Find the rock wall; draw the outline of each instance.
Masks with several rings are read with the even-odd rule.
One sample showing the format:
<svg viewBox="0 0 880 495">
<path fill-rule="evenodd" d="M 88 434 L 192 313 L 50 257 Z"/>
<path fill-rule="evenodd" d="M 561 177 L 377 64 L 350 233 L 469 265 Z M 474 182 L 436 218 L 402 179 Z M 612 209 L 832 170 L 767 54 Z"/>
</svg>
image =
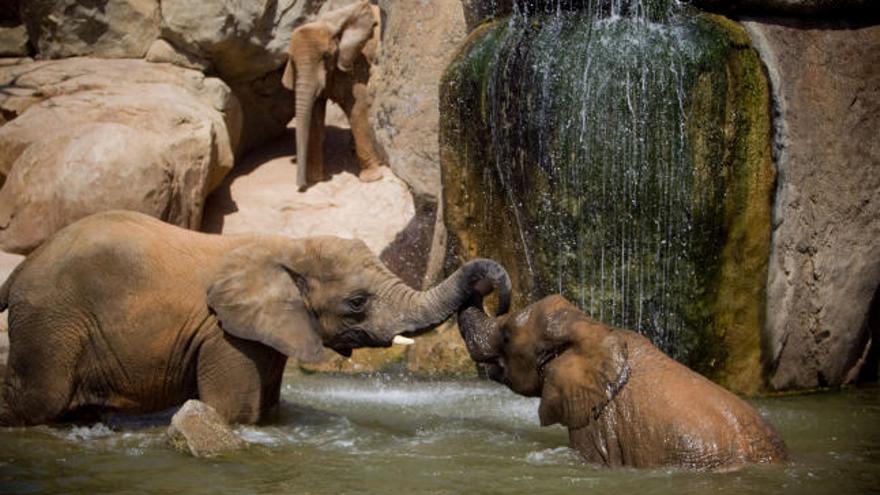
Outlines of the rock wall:
<svg viewBox="0 0 880 495">
<path fill-rule="evenodd" d="M 410 283 L 417 286 L 436 280 L 441 274 L 446 237 L 438 202 L 441 192 L 438 138 L 439 105 L 438 100 L 439 82 L 442 73 L 466 33 L 464 14 L 460 0 L 407 0 L 393 1 L 382 0 L 380 4 L 384 17 L 381 55 L 372 77 L 371 90 L 374 96 L 371 115 L 377 138 L 387 152 L 391 169 L 410 186 L 416 201 L 417 216 L 397 244 L 382 258 L 393 264 L 395 258 L 408 265 L 399 268 L 414 274 Z"/>
<path fill-rule="evenodd" d="M 855 380 L 869 351 L 872 330 L 868 322 L 880 283 L 880 55 L 880 25 L 861 26 L 843 22 L 823 22 L 789 19 L 751 19 L 744 22 L 768 69 L 774 94 L 776 162 L 779 171 L 767 297 L 766 366 L 771 387 L 780 390 L 835 386 Z"/>
<path fill-rule="evenodd" d="M 87 215 L 109 209 L 133 209 L 190 229 L 200 227 L 205 198 L 231 168 L 241 128 L 241 112 L 237 101 L 223 81 L 189 69 L 128 59 L 69 58 L 58 61 L 39 61 L 0 66 L 0 83 L 5 89 L 0 95 L 0 178 L 0 248 L 9 252 L 28 253 L 60 228 Z"/>
<path fill-rule="evenodd" d="M 667 353 L 740 392 L 754 392 L 761 387 L 760 334 L 763 325 L 771 198 L 775 178 L 770 154 L 769 91 L 760 62 L 741 26 L 717 16 L 688 15 L 667 25 L 647 27 L 639 20 L 626 19 L 610 22 L 582 13 L 560 16 L 540 15 L 488 23 L 474 31 L 443 79 L 441 137 L 446 220 L 455 254 L 464 259 L 476 256 L 495 258 L 507 267 L 514 283 L 515 307 L 551 293 L 562 293 L 596 318 L 643 333 Z"/>
<path fill-rule="evenodd" d="M 89 56 L 101 58 L 145 58 L 154 62 L 165 62 L 205 71 L 208 75 L 217 76 L 232 88 L 242 107 L 244 122 L 240 151 L 245 151 L 282 133 L 293 114 L 292 95 L 280 85 L 291 30 L 326 4 L 323 0 L 270 0 L 263 2 L 230 2 L 219 0 L 192 2 L 181 0 L 100 0 L 88 2 L 73 0 L 29 0 L 21 4 L 21 12 L 30 40 L 40 59 L 53 59 L 77 56 Z M 0 31 L 0 40 L 14 34 Z"/>
</svg>

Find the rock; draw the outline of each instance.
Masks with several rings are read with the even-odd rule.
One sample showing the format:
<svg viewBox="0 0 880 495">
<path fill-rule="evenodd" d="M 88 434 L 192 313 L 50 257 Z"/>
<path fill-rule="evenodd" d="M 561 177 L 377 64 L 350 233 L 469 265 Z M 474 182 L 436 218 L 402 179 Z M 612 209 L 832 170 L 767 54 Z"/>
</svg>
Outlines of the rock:
<svg viewBox="0 0 880 495">
<path fill-rule="evenodd" d="M 157 39 L 150 47 L 145 57 L 146 61 L 157 63 L 168 63 L 182 67 L 196 70 L 205 71 L 212 66 L 209 61 L 197 55 L 177 49 L 167 41 L 162 39 Z"/>
<path fill-rule="evenodd" d="M 0 83 L 8 87 L 0 97 L 0 112 L 11 120 L 0 128 L 0 174 L 6 179 L 0 192 L 0 249 L 18 253 L 27 253 L 60 228 L 80 218 L 102 210 L 124 208 L 143 212 L 186 228 L 199 228 L 205 198 L 231 168 L 240 130 L 240 112 L 237 101 L 223 82 L 195 71 L 137 60 L 103 60 L 87 58 L 73 58 L 56 61 L 27 63 L 0 67 Z"/>
<path fill-rule="evenodd" d="M 761 347 L 771 223 L 771 199 L 775 183 L 770 140 L 769 90 L 762 64 L 742 27 L 722 17 L 700 13 L 678 19 L 674 39 L 668 29 L 652 32 L 631 22 L 610 30 L 607 23 L 574 22 L 573 17 L 500 20 L 474 30 L 445 74 L 441 88 L 441 150 L 445 222 L 450 234 L 450 255 L 459 263 L 475 257 L 489 257 L 504 265 L 512 279 L 514 308 L 551 293 L 563 293 L 599 320 L 624 328 L 634 328 L 678 360 L 739 392 L 752 393 L 762 386 Z M 552 42 L 562 31 L 577 53 L 569 46 Z M 670 187 L 654 187 L 673 177 L 682 179 Z M 626 84 L 631 80 L 647 81 L 642 86 Z M 676 69 L 661 61 L 677 60 Z M 641 106 L 629 103 L 636 100 L 652 102 Z"/>
<path fill-rule="evenodd" d="M 371 79 L 371 91 L 374 95 L 371 111 L 371 120 L 378 140 L 387 152 L 391 169 L 410 186 L 416 199 L 417 216 L 406 232 L 404 252 L 416 285 L 427 285 L 441 277 L 446 235 L 438 199 L 441 194 L 438 140 L 439 102 L 438 88 L 441 74 L 467 33 L 461 0 L 442 0 L 430 2 L 415 0 L 392 1 L 382 0 L 380 6 L 387 17 L 383 31 L 382 51 Z"/>
<path fill-rule="evenodd" d="M 405 0 L 388 4 L 383 10 L 388 14 L 381 55 L 374 70 L 378 72 L 371 90 L 375 95 L 371 111 L 371 115 L 377 137 L 388 151 L 390 164 L 395 173 L 409 184 L 417 196 L 425 195 L 435 198 L 440 197 L 440 178 L 439 152 L 437 140 L 439 116 L 439 82 L 443 71 L 466 34 L 464 17 L 460 0 L 444 0 L 428 3 L 417 0 Z"/>
<path fill-rule="evenodd" d="M 86 2 L 79 0 L 26 0 L 21 5 L 21 16 L 27 26 L 31 42 L 36 48 L 41 58 L 59 58 L 85 55 L 106 58 L 128 57 L 139 58 L 145 54 L 150 45 L 159 36 L 159 0 L 102 0 Z"/>
<path fill-rule="evenodd" d="M 321 235 L 334 235 L 347 238 L 361 238 L 378 256 L 407 225 L 414 216 L 413 200 L 406 185 L 385 167 L 383 179 L 364 184 L 356 176 L 359 166 L 350 146 L 350 134 L 347 129 L 332 126 L 328 128 L 324 168 L 330 175 L 330 179 L 316 184 L 300 193 L 295 186 L 296 165 L 291 162 L 294 150 L 292 129 L 288 134 L 244 158 L 234 171 L 207 201 L 204 230 L 229 234 L 252 232 L 266 232 L 298 237 Z"/>
<path fill-rule="evenodd" d="M 283 88 L 280 81 L 292 30 L 310 15 L 316 14 L 325 2 L 304 0 L 269 0 L 258 2 L 231 2 L 223 0 L 209 0 L 195 3 L 187 0 L 162 0 L 161 5 L 161 21 L 162 37 L 178 49 L 210 62 L 217 75 L 228 84 L 239 99 L 244 110 L 243 150 L 247 150 L 260 143 L 268 141 L 282 133 L 287 123 L 293 116 L 293 95 Z"/>
<path fill-rule="evenodd" d="M 876 14 L 880 9 L 880 5 L 874 0 L 692 0 L 691 2 L 696 6 L 709 11 L 733 15 L 762 16 L 786 16 L 803 17 L 820 16 L 826 19 L 830 17 L 835 18 L 846 17 L 852 19 L 865 14 Z"/>
<path fill-rule="evenodd" d="M 172 418 L 171 423 L 166 433 L 168 440 L 174 448 L 181 452 L 190 454 L 195 457 L 211 457 L 245 448 L 246 444 L 241 438 L 234 433 L 230 427 L 212 407 L 198 400 L 188 400 Z"/>
<path fill-rule="evenodd" d="M 880 271 L 880 141 L 876 138 L 880 124 L 880 93 L 876 90 L 880 75 L 880 25 L 861 27 L 838 22 L 786 22 L 751 20 L 744 22 L 768 70 L 774 94 L 775 130 L 775 160 L 779 171 L 767 292 L 766 355 L 770 386 L 777 390 L 833 386 L 853 381 L 859 373 L 872 338 L 869 322 L 871 311 L 877 312 Z"/>
<path fill-rule="evenodd" d="M 27 32 L 25 26 L 21 25 L 13 27 L 4 27 L 0 26 L 0 57 L 26 57 L 29 53 Z"/>
</svg>

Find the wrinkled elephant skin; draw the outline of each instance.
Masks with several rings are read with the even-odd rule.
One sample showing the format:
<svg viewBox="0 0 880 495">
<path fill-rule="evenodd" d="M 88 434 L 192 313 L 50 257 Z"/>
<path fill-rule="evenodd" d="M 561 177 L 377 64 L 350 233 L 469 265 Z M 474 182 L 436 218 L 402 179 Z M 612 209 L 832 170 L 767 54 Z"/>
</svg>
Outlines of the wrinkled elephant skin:
<svg viewBox="0 0 880 495">
<path fill-rule="evenodd" d="M 486 366 L 489 376 L 522 395 L 541 397 L 539 412 L 542 425 L 561 424 L 568 427 L 571 446 L 590 462 L 611 466 L 653 467 L 674 466 L 695 469 L 725 469 L 749 463 L 772 463 L 787 459 L 786 447 L 778 433 L 746 402 L 663 354 L 644 337 L 634 332 L 613 328 L 590 318 L 560 296 L 549 296 L 518 312 L 494 318 L 487 316 L 478 302 L 459 311 L 459 327 L 472 358 Z"/>
<path fill-rule="evenodd" d="M 136 212 L 114 211 L 91 215 L 59 231 L 19 265 L 0 290 L 0 309 L 9 309 L 9 363 L 0 398 L 0 425 L 27 425 L 74 419 L 92 419 L 105 412 L 143 414 L 162 410 L 196 398 L 214 408 L 227 422 L 259 422 L 278 403 L 282 373 L 288 356 L 304 361 L 317 360 L 326 346 L 346 356 L 357 347 L 388 347 L 403 335 L 415 336 L 443 322 L 477 290 L 485 292 L 486 285 L 498 288 L 501 298 L 509 298 L 509 280 L 502 267 L 489 260 L 472 260 L 432 289 L 418 292 L 409 288 L 380 262 L 362 241 L 328 237 L 295 239 L 271 235 L 211 235 L 185 230 Z"/>
</svg>

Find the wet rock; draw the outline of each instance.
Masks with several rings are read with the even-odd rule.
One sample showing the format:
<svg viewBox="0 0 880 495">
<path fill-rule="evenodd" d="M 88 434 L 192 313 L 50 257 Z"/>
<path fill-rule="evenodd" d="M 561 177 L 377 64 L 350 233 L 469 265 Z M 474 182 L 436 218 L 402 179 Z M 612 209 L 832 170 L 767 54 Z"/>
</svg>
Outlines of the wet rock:
<svg viewBox="0 0 880 495">
<path fill-rule="evenodd" d="M 12 27 L 4 27 L 0 26 L 0 57 L 26 57 L 29 53 L 27 32 L 24 25 Z"/>
<path fill-rule="evenodd" d="M 642 23 L 592 21 L 583 13 L 579 16 L 538 16 L 530 20 L 516 17 L 482 25 L 472 32 L 445 74 L 441 89 L 440 151 L 443 168 L 443 205 L 452 258 L 460 262 L 477 256 L 493 258 L 505 266 L 512 279 L 515 307 L 557 291 L 567 295 L 591 315 L 615 325 L 636 329 L 672 356 L 738 392 L 754 392 L 761 387 L 761 348 L 774 174 L 770 144 L 769 90 L 763 68 L 742 27 L 717 15 L 683 14 L 674 28 L 645 29 Z"/>
<path fill-rule="evenodd" d="M 460 335 L 455 319 L 452 319 L 435 331 L 417 339 L 415 343 L 408 348 L 406 358 L 406 369 L 410 372 L 417 375 L 434 377 L 438 376 L 451 377 L 477 377 L 476 367 L 469 355 L 465 344 Z"/>
<path fill-rule="evenodd" d="M 230 427 L 212 407 L 198 400 L 188 400 L 172 418 L 166 434 L 169 442 L 174 448 L 181 452 L 190 454 L 195 457 L 212 457 L 245 448 L 246 444 Z"/>
<path fill-rule="evenodd" d="M 880 75 L 880 25 L 862 27 L 842 22 L 778 22 L 755 20 L 744 22 L 766 66 L 771 80 L 775 116 L 775 159 L 779 173 L 774 212 L 774 226 L 767 292 L 766 358 L 771 388 L 779 390 L 839 385 L 856 379 L 869 349 L 871 327 L 868 323 L 880 281 L 880 141 L 876 138 L 880 123 L 880 93 L 876 90 Z"/>
<path fill-rule="evenodd" d="M 63 226 L 97 211 L 121 208 L 139 211 L 187 228 L 200 227 L 204 199 L 232 167 L 242 119 L 237 101 L 223 82 L 194 71 L 137 60 L 106 60 L 87 58 L 74 58 L 55 61 L 41 61 L 0 67 L 0 82 L 6 88 L 0 98 L 0 110 L 7 121 L 0 129 L 0 172 L 5 181 L 0 192 L 0 249 L 25 254 Z"/>
<path fill-rule="evenodd" d="M 159 0 L 104 0 L 96 2 L 85 2 L 78 0 L 27 0 L 21 3 L 21 18 L 26 23 L 31 41 L 42 58 L 59 58 L 77 56 L 91 56 L 109 58 L 126 57 L 139 58 L 144 55 L 152 42 L 159 36 Z"/>
</svg>

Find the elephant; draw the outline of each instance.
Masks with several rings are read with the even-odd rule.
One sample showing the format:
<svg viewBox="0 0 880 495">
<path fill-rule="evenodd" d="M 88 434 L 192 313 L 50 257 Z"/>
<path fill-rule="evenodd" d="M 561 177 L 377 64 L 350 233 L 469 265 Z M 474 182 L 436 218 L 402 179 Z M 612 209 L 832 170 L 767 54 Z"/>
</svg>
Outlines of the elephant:
<svg viewBox="0 0 880 495">
<path fill-rule="evenodd" d="M 481 296 L 476 291 L 458 313 L 459 330 L 473 360 L 479 363 L 490 378 L 525 396 L 540 397 L 539 414 L 541 426 L 560 424 L 568 428 L 570 445 L 588 462 L 613 467 L 654 467 L 669 466 L 700 470 L 732 469 L 750 463 L 776 463 L 787 459 L 786 446 L 780 435 L 754 408 L 733 394 L 665 355 L 646 338 L 635 332 L 611 327 L 589 317 L 561 296 L 548 296 L 517 312 L 491 318 L 483 309 Z"/>
<path fill-rule="evenodd" d="M 63 228 L 24 260 L 0 288 L 0 311 L 8 307 L 10 347 L 6 375 L 0 398 L 0 425 L 30 425 L 72 420 L 93 421 L 106 415 L 136 415 L 165 411 L 192 398 L 210 405 L 229 423 L 264 422 L 279 401 L 282 373 L 289 356 L 306 363 L 320 359 L 324 346 L 346 356 L 359 347 L 387 347 L 394 343 L 412 344 L 413 338 L 447 319 L 474 291 L 497 292 L 502 300 L 509 300 L 509 277 L 502 267 L 489 259 L 470 260 L 430 290 L 414 291 L 388 270 L 362 241 L 332 237 L 292 238 L 266 234 L 216 235 L 185 230 L 139 213 L 118 210 L 95 214 Z"/>
<path fill-rule="evenodd" d="M 296 141 L 297 145 L 297 186 L 301 191 L 309 184 L 322 180 L 324 173 L 323 160 L 324 122 L 327 99 L 332 100 L 342 108 L 349 120 L 356 153 L 361 167 L 359 178 L 366 183 L 383 177 L 379 167 L 385 164 L 384 155 L 379 149 L 368 117 L 370 98 L 367 87 L 371 66 L 377 55 L 380 32 L 379 26 L 380 14 L 377 6 L 370 5 L 367 0 L 358 0 L 353 4 L 327 12 L 315 20 L 299 26 L 292 32 L 287 61 L 282 79 L 283 86 L 295 92 Z"/>
</svg>

